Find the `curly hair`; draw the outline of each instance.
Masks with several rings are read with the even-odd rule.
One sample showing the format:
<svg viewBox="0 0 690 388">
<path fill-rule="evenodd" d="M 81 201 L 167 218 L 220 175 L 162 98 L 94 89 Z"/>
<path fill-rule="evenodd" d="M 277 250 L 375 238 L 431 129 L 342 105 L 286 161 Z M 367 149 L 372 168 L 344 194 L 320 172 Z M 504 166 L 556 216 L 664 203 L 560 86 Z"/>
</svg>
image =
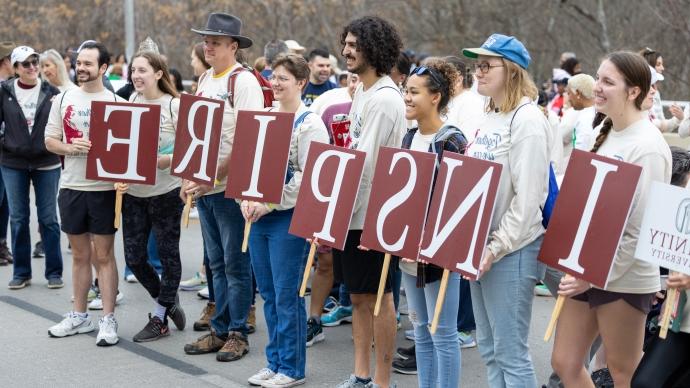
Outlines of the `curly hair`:
<svg viewBox="0 0 690 388">
<path fill-rule="evenodd" d="M 402 41 L 397 31 L 393 25 L 387 21 L 379 17 L 373 16 L 366 16 L 352 21 L 342 30 L 340 41 L 341 45 L 344 46 L 346 36 L 350 33 L 357 38 L 357 51 L 362 53 L 366 62 L 375 69 L 377 76 L 388 75 L 398 59 L 401 50 L 403 46 Z"/>
<path fill-rule="evenodd" d="M 426 60 L 425 66 L 440 76 L 440 84 L 433 81 L 432 77 L 426 75 L 426 86 L 431 93 L 440 93 L 441 97 L 437 108 L 440 113 L 445 113 L 450 99 L 457 94 L 457 83 L 460 76 L 455 66 L 443 59 L 435 57 Z"/>
</svg>

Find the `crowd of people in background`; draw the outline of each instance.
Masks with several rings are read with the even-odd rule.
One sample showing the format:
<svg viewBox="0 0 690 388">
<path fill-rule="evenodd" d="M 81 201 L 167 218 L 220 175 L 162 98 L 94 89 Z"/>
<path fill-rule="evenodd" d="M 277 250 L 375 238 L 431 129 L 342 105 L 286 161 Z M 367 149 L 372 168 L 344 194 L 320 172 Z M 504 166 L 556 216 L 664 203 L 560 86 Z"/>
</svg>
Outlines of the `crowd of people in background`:
<svg viewBox="0 0 690 388">
<path fill-rule="evenodd" d="M 104 44 L 88 39 L 76 49 L 36 51 L 26 43 L 0 42 L 0 140 L 0 266 L 14 266 L 9 288 L 17 291 L 32 284 L 32 257 L 44 257 L 47 288 L 64 287 L 61 232 L 67 235 L 72 261 L 72 307 L 61 322 L 48 329 L 53 338 L 98 331 L 97 346 L 117 345 L 119 324 L 144 326 L 132 340 L 145 343 L 171 335 L 170 320 L 179 331 L 188 326 L 178 292 L 195 291 L 208 302 L 192 328 L 204 334 L 183 348 L 188 355 L 211 354 L 220 362 L 238 361 L 250 351 L 249 336 L 256 331 L 257 292 L 261 297 L 267 337 L 266 362 L 246 378 L 249 384 L 271 388 L 295 386 L 307 382 L 307 348 L 325 341 L 328 328 L 352 322 L 353 368 L 338 388 L 394 387 L 391 372 L 417 375 L 419 387 L 458 387 L 462 384 L 461 349 L 477 347 L 486 366 L 489 387 L 539 387 L 528 343 L 534 295 L 566 296 L 551 357 L 553 372 L 543 387 L 690 387 L 690 305 L 686 304 L 690 276 L 671 272 L 663 285 L 684 290 L 669 339 L 661 340 L 652 335 L 663 299 L 659 268 L 632 257 L 652 181 L 686 187 L 690 170 L 689 151 L 668 146 L 661 132 L 677 131 L 681 137 L 690 136 L 690 106 L 671 105 L 668 116 L 661 105 L 659 86 L 665 70 L 661 53 L 647 47 L 638 52 L 610 52 L 595 69 L 584 69 L 574 52 L 564 52 L 549 81 L 538 87 L 529 72 L 532 58 L 519 38 L 493 33 L 482 46 L 434 57 L 406 48 L 393 23 L 373 15 L 355 19 L 341 29 L 338 54 L 321 47 L 307 49 L 294 40 L 271 40 L 250 67 L 243 50 L 255 45 L 250 37 L 242 35 L 242 21 L 232 14 L 211 13 L 205 26 L 194 30 L 200 41 L 190 45 L 191 86 L 184 88 L 181 72 L 169 66 L 153 40 L 147 37 L 133 57 L 112 56 Z M 498 162 L 503 166 L 489 239 L 483 255 L 479 282 L 451 273 L 436 333 L 429 330 L 440 288 L 442 268 L 413 258 L 392 258 L 379 315 L 373 314 L 385 254 L 359 246 L 378 150 L 382 146 L 441 154 L 450 152 Z M 643 172 L 606 289 L 563 274 L 536 261 L 545 230 L 540 212 L 547 195 L 550 166 L 561 182 L 573 150 L 592 152 L 642 166 Z M 309 242 L 288 233 L 310 145 L 314 141 L 366 152 L 363 174 L 344 250 L 318 247 L 309 305 L 298 295 Z M 122 101 L 161 105 L 156 184 L 152 186 L 86 180 L 91 101 Z M 238 110 L 270 110 L 295 114 L 282 202 L 274 204 L 224 198 Z M 224 101 L 221 146 L 214 186 L 173 178 L 170 170 L 181 92 Z M 151 297 L 150 316 L 122 323 L 115 318 L 116 305 L 122 300 L 114 250 L 113 210 L 117 191 L 123 195 L 124 280 L 141 284 Z M 198 243 L 200 271 L 183 281 L 179 244 L 182 207 L 191 196 L 204 239 Z M 41 241 L 31 244 L 29 187 L 33 186 Z M 401 326 L 401 315 L 407 315 L 413 327 L 404 335 L 414 343 L 396 348 L 396 332 Z M 241 251 L 245 221 L 252 221 L 248 252 Z M 262 83 L 270 84 L 273 102 L 267 105 Z M 98 322 L 90 310 L 104 311 Z"/>
</svg>

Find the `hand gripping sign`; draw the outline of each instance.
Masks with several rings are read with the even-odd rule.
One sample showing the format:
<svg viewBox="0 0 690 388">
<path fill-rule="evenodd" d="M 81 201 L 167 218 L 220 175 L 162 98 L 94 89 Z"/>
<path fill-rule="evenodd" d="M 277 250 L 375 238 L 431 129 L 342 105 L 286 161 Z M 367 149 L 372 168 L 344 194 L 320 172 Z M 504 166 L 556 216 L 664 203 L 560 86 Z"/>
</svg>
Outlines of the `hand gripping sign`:
<svg viewBox="0 0 690 388">
<path fill-rule="evenodd" d="M 374 312 L 377 317 L 385 287 L 391 255 L 415 259 L 417 257 L 424 224 L 420 221 L 425 219 L 432 185 L 436 155 L 432 153 L 405 150 L 386 147 L 380 147 L 372 183 L 372 187 L 360 242 L 362 246 L 385 253 L 384 260 Z"/>
<path fill-rule="evenodd" d="M 361 151 L 345 149 L 340 147 L 316 142 L 312 142 L 310 146 L 300 188 L 289 231 L 291 234 L 312 240 L 311 246 L 299 295 L 304 295 L 308 278 L 316 248 L 315 242 L 342 250 L 344 247 L 363 170 L 366 154 Z"/>
<path fill-rule="evenodd" d="M 202 184 L 213 186 L 215 181 L 221 138 L 224 107 L 224 101 L 211 99 L 183 93 L 180 98 L 180 103 L 174 148 L 170 171 L 171 175 Z M 187 196 L 187 201 L 183 213 L 183 223 L 187 224 L 191 206 L 192 196 Z"/>
<path fill-rule="evenodd" d="M 480 275 L 478 271 L 488 236 L 502 170 L 502 164 L 451 153 L 444 153 L 436 181 L 425 228 L 419 258 L 444 268 L 442 279 L 431 329 L 435 333 L 443 303 L 450 271 L 458 272 L 469 278 L 476 279 Z"/>
<path fill-rule="evenodd" d="M 156 178 L 157 156 L 160 116 L 160 105 L 137 104 L 118 102 L 93 101 L 91 106 L 90 133 L 91 148 L 88 154 L 86 174 L 87 179 L 154 185 Z M 115 228 L 119 227 L 122 201 L 122 193 L 118 191 L 116 195 L 115 216 Z"/>
<path fill-rule="evenodd" d="M 641 226 L 635 253 L 635 258 L 688 275 L 690 275 L 690 190 L 684 187 L 673 186 L 659 182 L 653 182 L 647 198 L 647 205 Z M 679 292 L 678 288 L 668 288 L 660 325 L 659 337 L 666 338 L 671 317 L 677 313 Z"/>
<path fill-rule="evenodd" d="M 268 112 L 264 111 L 244 111 L 240 110 L 238 114 L 233 148 L 228 165 L 228 180 L 224 197 L 277 204 L 281 202 L 283 187 L 285 182 L 294 117 L 293 113 Z M 246 252 L 248 238 L 252 222 L 246 222 L 242 251 Z"/>
<path fill-rule="evenodd" d="M 591 283 L 601 288 L 606 287 L 610 270 L 630 211 L 642 168 L 636 165 L 578 150 L 574 150 L 571 156 L 554 210 L 538 256 L 539 260 L 551 267 Z M 544 340 L 550 337 L 565 299 L 559 296 Z"/>
</svg>

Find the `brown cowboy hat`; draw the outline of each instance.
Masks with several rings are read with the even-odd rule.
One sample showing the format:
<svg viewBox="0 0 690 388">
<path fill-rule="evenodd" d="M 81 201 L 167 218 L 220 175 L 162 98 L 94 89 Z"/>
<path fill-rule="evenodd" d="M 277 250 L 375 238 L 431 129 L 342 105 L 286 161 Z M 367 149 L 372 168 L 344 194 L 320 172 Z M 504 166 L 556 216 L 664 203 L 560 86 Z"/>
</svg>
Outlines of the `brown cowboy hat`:
<svg viewBox="0 0 690 388">
<path fill-rule="evenodd" d="M 206 26 L 202 29 L 192 29 L 192 31 L 205 36 L 228 36 L 238 41 L 240 49 L 251 47 L 253 43 L 251 39 L 240 34 L 242 25 L 242 21 L 235 16 L 223 13 L 210 13 Z"/>
</svg>

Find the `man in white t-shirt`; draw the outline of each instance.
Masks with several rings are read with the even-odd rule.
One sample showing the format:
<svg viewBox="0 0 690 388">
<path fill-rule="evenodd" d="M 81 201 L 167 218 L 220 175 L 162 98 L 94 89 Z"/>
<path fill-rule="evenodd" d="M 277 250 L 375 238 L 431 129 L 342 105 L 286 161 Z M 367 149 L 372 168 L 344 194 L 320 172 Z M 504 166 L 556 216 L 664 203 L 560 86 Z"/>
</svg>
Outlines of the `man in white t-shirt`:
<svg viewBox="0 0 690 388">
<path fill-rule="evenodd" d="M 225 101 L 224 108 L 221 143 L 215 185 L 211 187 L 188 181 L 183 182 L 181 196 L 184 201 L 189 194 L 196 198 L 205 246 L 213 276 L 213 283 L 216 305 L 216 313 L 211 320 L 212 331 L 184 347 L 186 354 L 216 353 L 217 361 L 233 361 L 242 358 L 249 350 L 247 320 L 251 304 L 252 290 L 251 272 L 249 255 L 240 251 L 245 221 L 237 202 L 224 196 L 227 172 L 227 162 L 232 149 L 238 110 L 259 110 L 263 108 L 263 94 L 257 79 L 236 60 L 237 50 L 250 47 L 253 42 L 240 34 L 242 22 L 235 16 L 222 13 L 211 13 L 205 28 L 193 31 L 203 35 L 205 59 L 212 67 L 200 76 L 196 95 Z M 231 77 L 235 77 L 234 90 L 228 90 Z"/>
<path fill-rule="evenodd" d="M 58 200 L 62 231 L 66 233 L 72 248 L 74 309 L 59 323 L 48 330 L 52 337 L 62 337 L 94 331 L 95 325 L 86 310 L 87 296 L 91 283 L 91 262 L 97 267 L 104 316 L 100 319 L 97 345 L 102 346 L 114 345 L 119 341 L 114 313 L 118 279 L 114 251 L 114 225 L 115 191 L 111 182 L 89 180 L 85 178 L 87 156 L 91 146 L 89 135 L 92 101 L 125 101 L 104 87 L 102 78 L 108 66 L 110 55 L 103 44 L 91 41 L 81 45 L 76 61 L 77 77 L 80 87 L 63 92 L 55 97 L 45 131 L 45 145 L 48 150 L 59 155 L 64 155 L 64 168 L 61 179 Z"/>
<path fill-rule="evenodd" d="M 365 213 L 367 208 L 379 146 L 400 147 L 406 130 L 405 106 L 398 87 L 388 75 L 399 56 L 402 42 L 394 26 L 379 17 L 368 16 L 353 21 L 343 29 L 341 36 L 342 54 L 346 60 L 347 70 L 358 75 L 361 82 L 355 92 L 350 113 L 350 148 L 366 152 L 364 169 L 344 250 L 333 250 L 334 262 L 334 276 L 337 281 L 344 282 L 351 295 L 353 307 L 353 333 L 355 352 L 354 373 L 340 387 L 360 387 L 369 384 L 382 387 L 389 387 L 396 328 L 396 319 L 392 293 L 392 269 L 385 283 L 385 292 L 378 317 L 373 315 L 377 295 L 379 280 L 384 261 L 384 254 L 359 248 Z M 376 354 L 376 368 L 373 382 L 370 376 L 370 359 L 372 338 Z M 393 260 L 391 266 L 397 266 Z"/>
</svg>

